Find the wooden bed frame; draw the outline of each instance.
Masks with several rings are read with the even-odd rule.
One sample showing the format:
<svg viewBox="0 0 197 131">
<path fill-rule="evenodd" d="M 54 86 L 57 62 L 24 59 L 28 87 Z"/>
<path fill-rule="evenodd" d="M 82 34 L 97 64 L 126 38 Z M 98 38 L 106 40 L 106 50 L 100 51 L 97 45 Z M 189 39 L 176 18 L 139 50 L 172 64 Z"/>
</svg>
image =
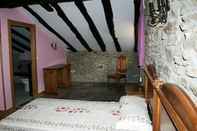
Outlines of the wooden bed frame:
<svg viewBox="0 0 197 131">
<path fill-rule="evenodd" d="M 161 121 L 161 107 L 164 107 L 164 109 L 169 118 L 169 123 L 171 123 L 177 131 L 197 131 L 197 107 L 192 101 L 190 98 L 181 88 L 174 84 L 164 83 L 165 82 L 159 80 L 157 76 L 155 75 L 156 73 L 153 65 L 150 65 L 145 67 L 144 72 L 145 70 L 145 99 L 146 97 L 148 103 L 151 104 L 152 108 L 153 124 L 153 131 L 160 131 L 161 129 L 161 125 L 163 124 Z M 169 131 L 168 129 L 164 129 L 161 131 Z M 152 99 L 152 103 L 151 103 L 151 99 Z M 153 93 L 150 92 L 153 91 Z"/>
</svg>

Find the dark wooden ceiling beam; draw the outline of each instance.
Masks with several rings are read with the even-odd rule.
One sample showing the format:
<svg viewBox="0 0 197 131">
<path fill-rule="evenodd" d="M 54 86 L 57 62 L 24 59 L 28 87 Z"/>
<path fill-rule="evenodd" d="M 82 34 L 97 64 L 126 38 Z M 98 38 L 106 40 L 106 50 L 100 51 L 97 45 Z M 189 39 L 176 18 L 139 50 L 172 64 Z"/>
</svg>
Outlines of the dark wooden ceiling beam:
<svg viewBox="0 0 197 131">
<path fill-rule="evenodd" d="M 12 39 L 13 44 L 14 43 L 21 48 L 25 49 L 23 50 L 31 51 L 31 50 L 30 46 L 28 46 L 24 44 L 13 38 Z M 30 44 L 30 43 L 29 42 L 29 44 Z"/>
<path fill-rule="evenodd" d="M 40 5 L 46 10 L 49 12 L 53 12 L 55 10 L 49 5 L 51 4 L 44 2 L 46 3 L 41 3 Z"/>
<path fill-rule="evenodd" d="M 75 4 L 78 8 L 86 20 L 92 33 L 96 40 L 102 51 L 106 51 L 106 47 L 102 38 L 92 19 L 88 13 L 86 7 L 85 8 L 84 4 L 82 0 L 78 0 L 74 2 L 76 3 Z"/>
<path fill-rule="evenodd" d="M 14 29 L 11 29 L 11 32 L 15 35 L 19 37 L 27 42 L 31 43 L 29 42 L 31 42 L 29 38 L 26 36 L 25 36 L 21 33 Z"/>
<path fill-rule="evenodd" d="M 55 35 L 67 45 L 68 46 L 67 50 L 68 49 L 74 52 L 77 52 L 77 50 L 65 39 L 55 30 L 49 25 L 48 25 L 46 21 L 43 20 L 41 16 L 40 16 L 34 11 L 29 7 L 28 6 L 24 6 L 25 9 L 39 21 L 42 25 L 52 33 Z"/>
<path fill-rule="evenodd" d="M 56 3 L 69 2 L 73 2 L 76 0 L 1 0 L 0 3 L 0 8 L 12 8 L 25 6 L 37 4 L 41 4 L 42 5 L 44 3 Z M 85 1 L 90 1 L 88 0 L 82 0 Z"/>
<path fill-rule="evenodd" d="M 52 5 L 55 9 L 56 10 L 59 17 L 67 24 L 70 29 L 75 35 L 82 45 L 90 52 L 93 50 L 91 49 L 86 41 L 82 36 L 77 29 L 68 18 L 64 12 L 59 5 L 55 3 L 56 4 L 52 4 Z"/>
<path fill-rule="evenodd" d="M 117 51 L 120 52 L 122 51 L 121 47 L 115 34 L 114 24 L 113 19 L 113 13 L 110 0 L 102 0 L 102 4 L 104 9 L 105 14 L 105 18 L 107 23 L 110 34 L 111 35 L 115 45 Z"/>
</svg>

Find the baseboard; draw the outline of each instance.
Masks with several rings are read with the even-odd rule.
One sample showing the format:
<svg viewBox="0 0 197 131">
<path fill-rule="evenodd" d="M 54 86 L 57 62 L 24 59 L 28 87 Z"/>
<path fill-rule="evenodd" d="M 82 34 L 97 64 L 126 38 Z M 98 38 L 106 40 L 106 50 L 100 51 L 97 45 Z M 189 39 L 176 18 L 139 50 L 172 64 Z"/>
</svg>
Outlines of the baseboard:
<svg viewBox="0 0 197 131">
<path fill-rule="evenodd" d="M 128 84 L 136 84 L 138 83 L 128 82 L 124 83 L 126 82 L 108 82 L 110 83 L 106 82 L 72 82 L 72 87 L 79 86 L 80 88 L 80 86 L 84 87 L 88 86 L 86 87 L 89 87 L 93 86 L 91 87 L 98 86 L 102 86 L 100 87 L 109 85 L 112 86 L 121 84 L 125 85 L 126 84 L 130 85 Z"/>
<path fill-rule="evenodd" d="M 3 119 L 17 110 L 13 109 L 15 108 L 11 108 L 6 111 L 1 111 L 0 114 L 0 120 Z"/>
<path fill-rule="evenodd" d="M 36 97 L 40 97 L 45 95 L 46 93 L 47 92 L 43 91 L 37 94 L 39 95 Z"/>
</svg>

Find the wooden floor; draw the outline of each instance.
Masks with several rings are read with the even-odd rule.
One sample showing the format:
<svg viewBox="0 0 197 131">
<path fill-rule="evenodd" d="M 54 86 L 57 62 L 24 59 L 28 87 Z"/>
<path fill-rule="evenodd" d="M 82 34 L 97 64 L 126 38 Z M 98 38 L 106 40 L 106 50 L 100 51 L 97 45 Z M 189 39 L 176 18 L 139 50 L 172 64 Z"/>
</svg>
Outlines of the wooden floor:
<svg viewBox="0 0 197 131">
<path fill-rule="evenodd" d="M 142 85 L 136 84 L 129 84 L 131 85 L 126 85 L 125 88 L 127 95 L 131 95 L 144 96 L 144 89 Z"/>
<path fill-rule="evenodd" d="M 15 111 L 14 109 L 10 109 L 10 110 L 3 112 L 0 111 L 0 120 L 4 118 Z"/>
<path fill-rule="evenodd" d="M 0 120 L 3 118 L 3 114 L 5 113 L 1 112 L 0 113 Z"/>
<path fill-rule="evenodd" d="M 127 94 L 130 95 L 138 95 L 142 96 L 143 94 L 143 90 L 141 86 L 137 84 L 129 84 L 125 85 L 114 85 L 110 86 L 108 85 L 102 86 L 104 85 L 84 86 L 80 85 L 80 87 L 75 86 L 70 88 L 66 89 L 59 88 L 57 94 L 55 95 L 47 94 L 43 94 L 42 97 L 52 98 L 65 99 L 83 100 L 96 101 L 119 101 L 120 97 Z"/>
<path fill-rule="evenodd" d="M 0 112 L 0 120 L 4 118 L 8 115 L 8 112 Z"/>
</svg>

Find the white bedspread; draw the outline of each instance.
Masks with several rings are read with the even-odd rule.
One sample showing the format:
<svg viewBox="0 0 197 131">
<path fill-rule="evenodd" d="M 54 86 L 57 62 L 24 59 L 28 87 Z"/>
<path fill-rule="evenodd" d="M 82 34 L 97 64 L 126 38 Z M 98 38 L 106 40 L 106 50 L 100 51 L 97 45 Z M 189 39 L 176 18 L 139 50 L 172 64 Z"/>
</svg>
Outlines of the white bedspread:
<svg viewBox="0 0 197 131">
<path fill-rule="evenodd" d="M 121 122 L 124 122 L 123 118 L 121 114 L 120 107 L 121 107 L 119 102 L 100 102 L 72 100 L 47 99 L 44 98 L 40 98 L 33 101 L 26 105 L 21 109 L 12 114 L 0 122 L 0 131 L 124 131 L 128 130 L 124 128 L 121 129 L 121 126 L 116 126 L 121 124 Z M 128 131 L 143 131 L 145 130 L 138 130 L 130 128 Z M 148 124 L 149 127 L 151 127 L 150 123 L 147 122 L 145 126 Z M 146 131 L 151 131 L 152 128 L 148 129 Z M 144 127 L 144 121 L 142 125 Z"/>
</svg>

